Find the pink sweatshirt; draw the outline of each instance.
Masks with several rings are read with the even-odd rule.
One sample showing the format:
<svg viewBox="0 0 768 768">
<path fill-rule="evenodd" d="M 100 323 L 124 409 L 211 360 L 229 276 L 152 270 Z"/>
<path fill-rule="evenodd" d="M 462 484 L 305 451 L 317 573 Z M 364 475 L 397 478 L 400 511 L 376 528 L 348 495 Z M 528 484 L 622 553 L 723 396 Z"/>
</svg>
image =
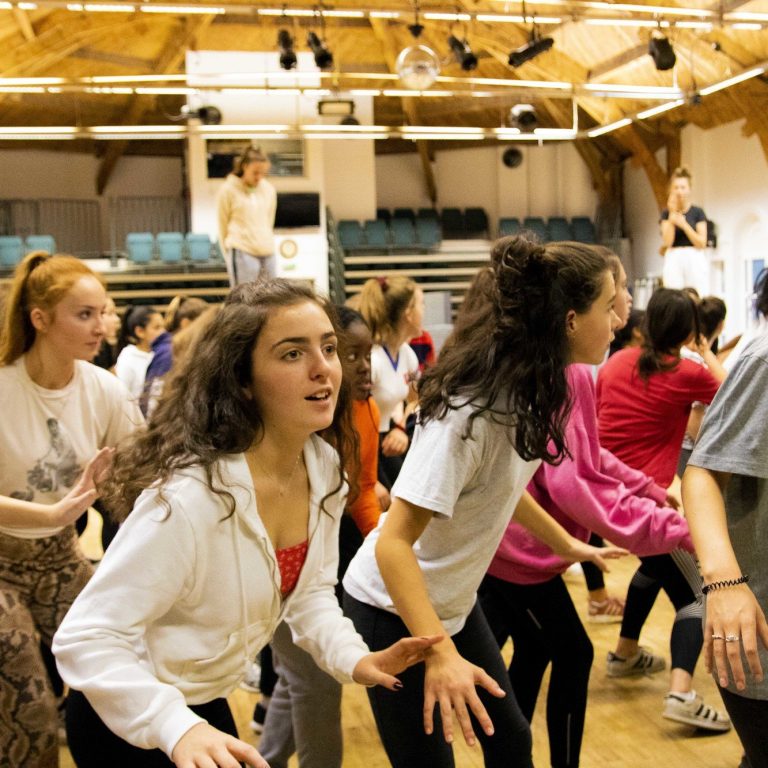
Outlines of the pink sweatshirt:
<svg viewBox="0 0 768 768">
<path fill-rule="evenodd" d="M 571 456 L 555 467 L 543 462 L 526 489 L 572 535 L 585 542 L 593 531 L 639 555 L 661 554 L 680 547 L 693 551 L 686 520 L 672 508 L 664 506 L 667 493 L 644 474 L 627 466 L 599 445 L 594 382 L 589 365 L 573 364 L 568 367 L 568 380 L 574 404 L 566 428 L 566 442 Z M 513 519 L 487 572 L 493 576 L 517 584 L 532 584 L 545 582 L 564 572 L 569 564 L 560 558 Z"/>
</svg>

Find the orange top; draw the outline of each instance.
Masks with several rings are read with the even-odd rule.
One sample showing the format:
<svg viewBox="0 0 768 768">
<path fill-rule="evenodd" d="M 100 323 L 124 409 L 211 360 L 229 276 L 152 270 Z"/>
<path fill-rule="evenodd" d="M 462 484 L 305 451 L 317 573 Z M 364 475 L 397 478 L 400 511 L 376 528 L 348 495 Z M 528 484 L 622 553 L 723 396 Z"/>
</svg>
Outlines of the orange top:
<svg viewBox="0 0 768 768">
<path fill-rule="evenodd" d="M 355 499 L 349 500 L 346 508 L 364 537 L 377 525 L 381 510 L 375 491 L 375 485 L 377 481 L 379 428 L 380 417 L 379 410 L 373 398 L 370 397 L 366 400 L 354 400 L 353 405 L 353 417 L 360 444 L 360 473 L 358 478 L 359 492 Z"/>
</svg>

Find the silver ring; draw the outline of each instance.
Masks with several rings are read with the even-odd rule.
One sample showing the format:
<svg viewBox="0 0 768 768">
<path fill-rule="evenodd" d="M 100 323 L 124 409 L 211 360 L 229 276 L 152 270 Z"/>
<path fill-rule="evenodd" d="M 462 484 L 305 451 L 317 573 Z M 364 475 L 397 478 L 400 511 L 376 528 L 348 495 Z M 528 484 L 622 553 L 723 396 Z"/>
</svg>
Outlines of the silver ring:
<svg viewBox="0 0 768 768">
<path fill-rule="evenodd" d="M 724 640 L 724 636 L 720 634 L 712 634 L 711 637 L 712 640 Z"/>
<path fill-rule="evenodd" d="M 739 642 L 741 638 L 737 635 L 726 635 L 724 639 L 726 643 L 735 642 Z"/>
</svg>

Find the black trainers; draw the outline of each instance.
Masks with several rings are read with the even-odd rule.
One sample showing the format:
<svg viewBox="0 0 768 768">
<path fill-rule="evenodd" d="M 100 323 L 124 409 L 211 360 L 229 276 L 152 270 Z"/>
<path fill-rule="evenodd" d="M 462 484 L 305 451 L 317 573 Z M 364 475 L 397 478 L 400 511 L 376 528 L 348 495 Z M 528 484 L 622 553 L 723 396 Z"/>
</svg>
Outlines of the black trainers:
<svg viewBox="0 0 768 768">
<path fill-rule="evenodd" d="M 260 702 L 258 702 L 255 707 L 252 720 L 250 722 L 250 727 L 255 734 L 261 734 L 263 731 L 265 720 L 267 712 L 267 708 Z"/>
</svg>

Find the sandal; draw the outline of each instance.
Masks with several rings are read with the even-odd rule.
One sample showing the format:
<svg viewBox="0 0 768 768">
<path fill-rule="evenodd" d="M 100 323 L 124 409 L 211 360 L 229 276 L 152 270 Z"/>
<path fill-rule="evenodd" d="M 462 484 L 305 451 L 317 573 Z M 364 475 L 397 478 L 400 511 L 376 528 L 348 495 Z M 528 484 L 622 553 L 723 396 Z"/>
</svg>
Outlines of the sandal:
<svg viewBox="0 0 768 768">
<path fill-rule="evenodd" d="M 618 598 L 610 596 L 603 601 L 596 601 L 590 600 L 588 604 L 588 620 L 593 623 L 618 623 L 622 621 L 624 613 L 624 602 Z"/>
</svg>

